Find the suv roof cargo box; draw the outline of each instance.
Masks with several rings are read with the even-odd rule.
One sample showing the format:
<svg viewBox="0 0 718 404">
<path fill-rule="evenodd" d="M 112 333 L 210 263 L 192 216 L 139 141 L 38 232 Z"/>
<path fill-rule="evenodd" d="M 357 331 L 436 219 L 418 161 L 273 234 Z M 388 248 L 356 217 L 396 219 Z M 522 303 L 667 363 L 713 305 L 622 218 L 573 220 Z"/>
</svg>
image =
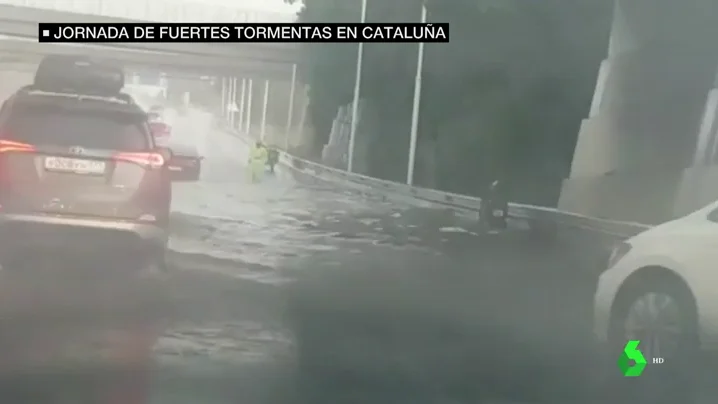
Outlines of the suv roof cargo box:
<svg viewBox="0 0 718 404">
<path fill-rule="evenodd" d="M 46 91 L 69 92 L 92 95 L 117 95 L 124 86 L 124 73 L 122 69 L 108 62 L 97 60 L 83 55 L 47 55 L 40 63 L 36 72 L 33 87 Z"/>
</svg>

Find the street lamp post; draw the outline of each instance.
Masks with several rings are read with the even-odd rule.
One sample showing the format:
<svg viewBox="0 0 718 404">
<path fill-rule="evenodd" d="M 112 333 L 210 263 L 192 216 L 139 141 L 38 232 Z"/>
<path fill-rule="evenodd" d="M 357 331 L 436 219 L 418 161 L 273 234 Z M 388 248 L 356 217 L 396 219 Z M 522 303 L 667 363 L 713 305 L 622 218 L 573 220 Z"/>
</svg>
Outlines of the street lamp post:
<svg viewBox="0 0 718 404">
<path fill-rule="evenodd" d="M 418 128 L 420 108 L 422 76 L 423 70 L 424 48 L 424 44 L 422 41 L 418 46 L 417 64 L 415 80 L 411 126 L 409 152 L 407 178 L 407 185 L 413 185 L 414 179 L 414 172 L 418 133 Z M 424 4 L 422 7 L 421 19 L 421 23 L 426 23 L 427 17 L 427 9 Z"/>
<path fill-rule="evenodd" d="M 245 126 L 244 130 L 247 135 L 251 135 L 250 131 L 251 129 L 252 108 L 253 96 L 253 79 L 248 79 L 248 84 L 247 91 L 248 89 L 247 98 L 247 104 L 246 119 Z"/>
<path fill-rule="evenodd" d="M 284 149 L 285 151 L 289 149 L 290 141 L 290 136 L 292 128 L 293 120 L 295 97 L 296 84 L 297 72 L 297 64 L 295 63 L 292 68 L 292 74 L 291 78 L 289 100 L 287 118 L 286 126 L 285 130 Z"/>
<path fill-rule="evenodd" d="M 230 79 L 229 102 L 229 117 L 230 127 L 234 130 L 236 111 L 236 107 L 237 85 L 237 80 L 235 76 Z"/>
<path fill-rule="evenodd" d="M 267 78 L 265 81 L 263 98 L 262 105 L 260 132 L 260 139 L 264 142 L 266 134 L 267 118 L 268 107 L 270 84 L 270 82 Z"/>
<path fill-rule="evenodd" d="M 358 112 L 359 96 L 361 84 L 363 51 L 363 44 L 361 41 L 358 45 L 356 68 L 356 75 L 354 89 L 350 132 L 349 143 L 347 169 L 348 172 L 353 172 L 354 162 L 354 153 L 356 133 L 358 121 Z M 361 13 L 361 17 L 360 22 L 365 24 L 366 20 L 367 0 L 362 0 Z"/>
</svg>

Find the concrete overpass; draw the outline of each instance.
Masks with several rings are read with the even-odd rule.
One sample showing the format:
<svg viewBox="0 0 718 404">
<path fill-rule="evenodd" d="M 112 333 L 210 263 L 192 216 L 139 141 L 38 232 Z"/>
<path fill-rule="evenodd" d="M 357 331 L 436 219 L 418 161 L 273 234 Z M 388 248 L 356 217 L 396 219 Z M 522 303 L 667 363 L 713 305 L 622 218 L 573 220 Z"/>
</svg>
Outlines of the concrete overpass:
<svg viewBox="0 0 718 404">
<path fill-rule="evenodd" d="M 293 65 L 285 62 L 270 62 L 250 58 L 204 55 L 197 55 L 166 51 L 162 52 L 95 45 L 39 43 L 32 39 L 0 38 L 0 58 L 16 60 L 23 60 L 29 63 L 36 64 L 45 54 L 83 54 L 116 61 L 120 65 L 128 67 L 149 66 L 163 71 L 174 72 L 194 73 L 198 75 L 237 76 L 258 79 L 281 80 L 290 80 Z"/>
<path fill-rule="evenodd" d="M 291 65 L 299 61 L 299 50 L 297 44 L 202 44 L 180 43 L 142 43 L 128 44 L 112 43 L 101 45 L 107 57 L 131 61 L 140 64 L 181 66 L 185 69 L 198 68 L 204 72 L 210 69 L 229 71 L 239 70 L 250 75 L 266 72 L 271 76 L 284 73 L 286 78 L 291 69 Z M 37 23 L 42 22 L 61 22 L 110 23 L 137 22 L 138 20 L 27 7 L 0 4 L 0 35 L 12 38 L 18 43 L 7 43 L 0 52 L 46 53 L 52 46 L 61 49 L 58 44 L 41 44 L 33 42 L 19 43 L 23 39 L 37 40 Z M 142 55 L 131 56 L 130 51 L 141 51 Z"/>
<path fill-rule="evenodd" d="M 162 71 L 170 76 L 190 80 L 194 77 L 211 76 L 222 78 L 221 99 L 224 106 L 235 105 L 234 111 L 223 111 L 238 129 L 256 131 L 262 135 L 281 138 L 283 143 L 294 144 L 302 141 L 296 136 L 289 136 L 307 106 L 306 91 L 300 91 L 304 87 L 295 80 L 299 50 L 297 44 L 148 44 L 50 44 L 37 42 L 38 22 L 79 22 L 112 23 L 154 21 L 177 22 L 187 21 L 226 22 L 290 22 L 294 18 L 286 13 L 280 16 L 251 12 L 208 4 L 158 0 L 146 0 L 145 7 L 138 7 L 138 3 L 106 1 L 91 2 L 68 0 L 0 0 L 0 29 L 0 67 L 16 79 L 11 79 L 10 87 L 29 80 L 28 72 L 32 72 L 44 54 L 85 54 L 115 61 L 129 70 L 146 67 Z"/>
<path fill-rule="evenodd" d="M 269 132 L 268 125 L 285 127 L 277 122 L 286 120 L 286 128 L 277 129 L 283 138 L 288 138 L 293 116 L 298 113 L 295 106 L 306 105 L 306 91 L 296 91 L 304 87 L 295 80 L 299 51 L 297 44 L 122 44 L 118 43 L 83 45 L 37 43 L 38 22 L 71 23 L 77 22 L 112 23 L 158 21 L 169 22 L 292 22 L 295 14 L 242 10 L 235 7 L 225 7 L 194 0 L 145 0 L 144 5 L 140 2 L 53 0 L 0 0 L 0 68 L 23 73 L 33 71 L 41 57 L 46 54 L 85 54 L 115 61 L 129 70 L 144 67 L 156 69 L 173 77 L 212 76 L 221 78 L 222 105 L 243 106 L 241 111 L 222 111 L 233 119 L 237 115 L 236 126 L 249 130 L 260 122 L 261 133 Z M 284 118 L 273 117 L 279 109 Z"/>
<path fill-rule="evenodd" d="M 608 55 L 601 65 L 591 110 L 581 126 L 570 176 L 564 183 L 559 207 L 575 212 L 616 219 L 657 223 L 688 212 L 718 197 L 718 65 L 718 3 L 711 0 L 616 0 Z"/>
</svg>

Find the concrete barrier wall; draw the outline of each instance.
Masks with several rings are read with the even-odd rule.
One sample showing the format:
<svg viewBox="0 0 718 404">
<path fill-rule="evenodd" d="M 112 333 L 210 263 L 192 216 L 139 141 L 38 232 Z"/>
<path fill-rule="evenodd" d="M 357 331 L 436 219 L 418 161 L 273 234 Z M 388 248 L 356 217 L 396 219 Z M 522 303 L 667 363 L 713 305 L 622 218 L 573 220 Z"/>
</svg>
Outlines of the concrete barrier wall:
<svg viewBox="0 0 718 404">
<path fill-rule="evenodd" d="M 682 216 L 698 209 L 718 199 L 718 165 L 713 166 L 693 167 L 685 170 L 678 190 L 674 206 L 674 216 Z"/>
<path fill-rule="evenodd" d="M 631 221 L 649 224 L 657 224 L 692 212 L 718 199 L 718 165 L 710 166 L 694 167 L 683 170 L 663 170 L 656 169 L 626 173 L 627 172 L 599 176 L 568 179 L 564 182 L 558 208 L 567 211 L 584 215 L 614 220 Z"/>
<path fill-rule="evenodd" d="M 659 172 L 650 170 L 627 173 L 579 178 L 572 178 L 565 181 L 562 188 L 558 208 L 570 212 L 607 219 L 636 222 L 650 224 L 657 224 L 673 217 L 675 196 L 680 186 L 682 172 L 678 171 Z"/>
</svg>

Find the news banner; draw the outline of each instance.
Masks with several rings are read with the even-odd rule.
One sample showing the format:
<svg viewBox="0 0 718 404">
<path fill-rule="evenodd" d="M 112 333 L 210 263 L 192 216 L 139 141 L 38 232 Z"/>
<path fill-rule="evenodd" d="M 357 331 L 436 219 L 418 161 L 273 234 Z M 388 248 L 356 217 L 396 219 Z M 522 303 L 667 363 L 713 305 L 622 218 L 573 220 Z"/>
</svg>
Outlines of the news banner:
<svg viewBox="0 0 718 404">
<path fill-rule="evenodd" d="M 350 42 L 449 42 L 449 23 L 355 23 L 343 24 L 277 23 L 242 23 L 232 24 L 210 23 L 49 23 L 39 23 L 38 42 L 88 43 L 115 42 L 135 43 L 150 42 L 252 43 L 295 42 L 330 42 L 335 43 Z"/>
</svg>

